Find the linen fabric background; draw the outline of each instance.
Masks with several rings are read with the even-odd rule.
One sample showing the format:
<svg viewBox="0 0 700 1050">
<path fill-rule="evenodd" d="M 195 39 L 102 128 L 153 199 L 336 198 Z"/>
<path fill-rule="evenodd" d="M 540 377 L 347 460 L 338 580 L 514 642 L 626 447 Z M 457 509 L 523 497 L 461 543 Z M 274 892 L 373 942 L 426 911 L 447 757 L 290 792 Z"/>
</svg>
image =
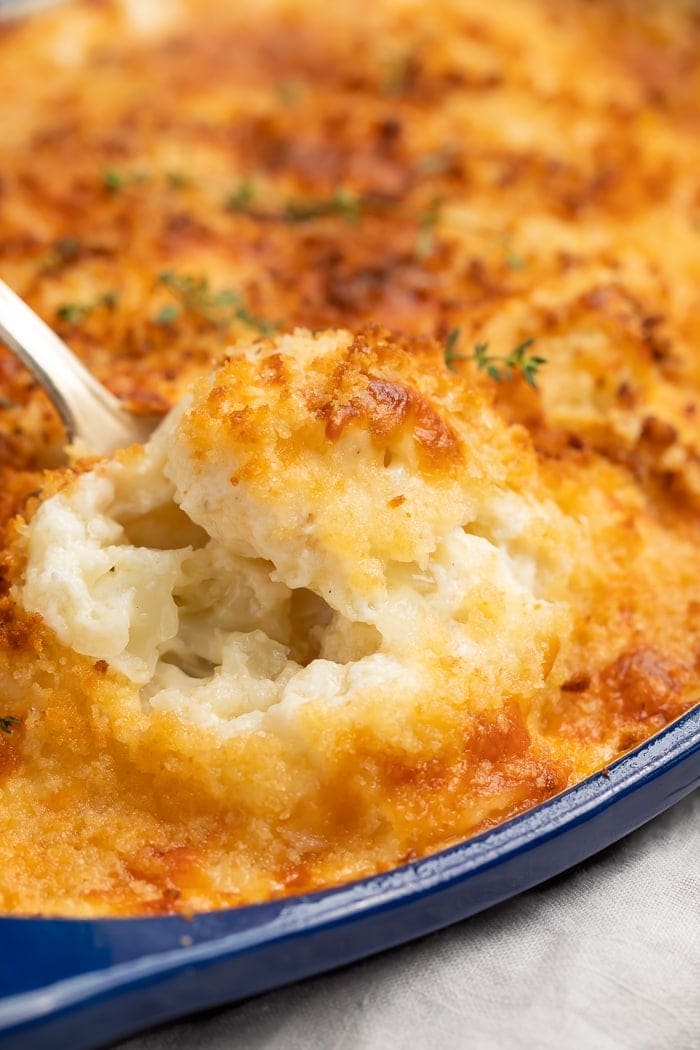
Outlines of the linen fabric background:
<svg viewBox="0 0 700 1050">
<path fill-rule="evenodd" d="M 419 1048 L 578 1050 L 696 1050 L 700 1045 L 700 792 L 696 792 L 662 816 L 576 869 L 493 909 L 426 938 L 351 967 L 268 994 L 227 1009 L 172 1025 L 120 1044 L 120 1050 L 415 1050 Z"/>
</svg>

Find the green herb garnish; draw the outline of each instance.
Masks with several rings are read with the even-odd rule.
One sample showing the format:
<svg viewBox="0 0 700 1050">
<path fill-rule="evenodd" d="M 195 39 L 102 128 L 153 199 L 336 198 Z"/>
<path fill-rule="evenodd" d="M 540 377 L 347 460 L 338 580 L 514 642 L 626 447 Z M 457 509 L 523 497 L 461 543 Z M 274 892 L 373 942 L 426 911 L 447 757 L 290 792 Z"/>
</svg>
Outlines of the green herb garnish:
<svg viewBox="0 0 700 1050">
<path fill-rule="evenodd" d="M 461 333 L 459 328 L 454 328 L 449 332 L 444 349 L 444 357 L 445 363 L 449 370 L 455 371 L 453 365 L 456 360 L 466 360 L 465 356 L 456 353 L 456 349 Z"/>
<path fill-rule="evenodd" d="M 65 303 L 58 307 L 56 312 L 59 319 L 69 324 L 78 324 L 85 318 L 92 308 L 91 304 L 74 302 L 72 303 Z"/>
<path fill-rule="evenodd" d="M 9 735 L 12 731 L 13 727 L 19 724 L 20 720 L 13 716 L 0 716 L 0 732 Z"/>
<path fill-rule="evenodd" d="M 81 251 L 82 244 L 77 238 L 70 236 L 65 236 L 56 240 L 44 257 L 42 263 L 42 268 L 45 272 L 56 270 L 62 266 L 77 259 Z"/>
<path fill-rule="evenodd" d="M 165 271 L 159 275 L 158 281 L 167 287 L 178 298 L 184 310 L 197 315 L 224 332 L 228 330 L 234 321 L 238 321 L 266 336 L 276 331 L 277 325 L 254 315 L 237 292 L 227 290 L 213 292 L 206 277 L 197 278 L 187 275 L 180 275 L 173 271 Z"/>
<path fill-rule="evenodd" d="M 415 250 L 416 257 L 421 260 L 427 258 L 433 251 L 435 244 L 435 229 L 439 221 L 442 202 L 441 197 L 435 197 L 418 217 L 419 227 Z"/>
<path fill-rule="evenodd" d="M 226 199 L 225 205 L 227 210 L 235 212 L 242 212 L 247 210 L 250 206 L 255 195 L 254 185 L 251 179 L 247 177 L 242 179 L 238 186 Z"/>
<path fill-rule="evenodd" d="M 114 289 L 103 294 L 92 302 L 75 302 L 63 304 L 57 308 L 56 313 L 59 319 L 69 324 L 74 325 L 81 323 L 93 310 L 99 307 L 105 307 L 112 309 L 116 306 L 118 299 L 118 294 Z"/>
<path fill-rule="evenodd" d="M 547 363 L 545 358 L 527 353 L 535 342 L 533 338 L 523 340 L 508 356 L 488 354 L 489 343 L 477 343 L 470 354 L 460 354 L 456 352 L 460 336 L 460 330 L 456 328 L 449 333 L 445 347 L 445 363 L 450 370 L 455 371 L 454 361 L 473 361 L 479 371 L 484 371 L 495 382 L 511 381 L 518 372 L 531 387 L 536 388 L 536 377 L 540 367 Z"/>
<path fill-rule="evenodd" d="M 110 168 L 103 171 L 102 182 L 104 189 L 110 193 L 115 195 L 121 193 L 129 184 L 141 185 L 150 182 L 152 177 L 151 172 L 143 169 L 129 172 L 124 172 L 117 169 Z"/>
<path fill-rule="evenodd" d="M 283 217 L 290 222 L 302 223 L 315 220 L 319 218 L 335 215 L 342 217 L 349 225 L 358 225 L 362 203 L 361 199 L 352 191 L 341 189 L 330 197 L 324 199 L 289 201 L 285 206 Z"/>
<path fill-rule="evenodd" d="M 508 255 L 506 258 L 506 265 L 512 270 L 517 271 L 521 271 L 525 269 L 527 265 L 526 260 L 522 257 L 514 253 Z"/>
<path fill-rule="evenodd" d="M 103 187 L 109 192 L 115 194 L 120 193 L 126 184 L 126 176 L 121 172 L 115 169 L 107 169 L 103 174 Z"/>
<path fill-rule="evenodd" d="M 174 304 L 168 304 L 160 309 L 154 318 L 154 323 L 160 325 L 164 326 L 172 324 L 180 316 L 181 308 Z"/>
</svg>

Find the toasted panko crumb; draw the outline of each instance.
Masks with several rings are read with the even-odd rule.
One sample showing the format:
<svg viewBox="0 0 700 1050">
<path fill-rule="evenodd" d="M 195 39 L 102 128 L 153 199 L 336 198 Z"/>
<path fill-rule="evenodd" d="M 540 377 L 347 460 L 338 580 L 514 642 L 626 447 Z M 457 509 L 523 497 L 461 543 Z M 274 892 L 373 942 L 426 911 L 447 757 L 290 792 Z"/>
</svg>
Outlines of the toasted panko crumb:
<svg viewBox="0 0 700 1050">
<path fill-rule="evenodd" d="M 530 807 L 609 763 L 697 702 L 700 625 L 700 365 L 700 20 L 693 2 L 537 0 L 341 3 L 75 0 L 0 28 L 0 89 L 12 102 L 1 117 L 0 272 L 132 410 L 165 417 L 150 445 L 65 468 L 61 425 L 43 395 L 10 353 L 0 350 L 0 525 L 5 533 L 0 593 L 0 787 L 0 907 L 15 914 L 138 915 L 223 907 L 332 885 L 426 855 Z M 531 376 L 503 364 L 530 339 L 528 354 L 544 359 Z M 497 361 L 497 378 L 483 367 L 484 353 Z"/>
</svg>

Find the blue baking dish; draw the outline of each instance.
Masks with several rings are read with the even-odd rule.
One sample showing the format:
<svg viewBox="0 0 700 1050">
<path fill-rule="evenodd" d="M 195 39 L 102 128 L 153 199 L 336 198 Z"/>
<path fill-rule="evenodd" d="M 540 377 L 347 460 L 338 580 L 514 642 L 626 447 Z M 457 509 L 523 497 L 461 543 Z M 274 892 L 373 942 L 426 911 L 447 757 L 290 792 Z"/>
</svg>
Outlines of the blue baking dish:
<svg viewBox="0 0 700 1050">
<path fill-rule="evenodd" d="M 0 918 L 0 1048 L 53 1050 L 57 1047 L 88 1050 L 184 1014 L 232 1002 L 356 960 L 463 919 L 554 876 L 621 838 L 683 797 L 700 783 L 700 706 L 606 769 L 536 808 L 462 844 L 393 871 L 332 890 L 249 907 L 199 915 L 190 920 L 177 917 L 93 920 Z"/>
</svg>

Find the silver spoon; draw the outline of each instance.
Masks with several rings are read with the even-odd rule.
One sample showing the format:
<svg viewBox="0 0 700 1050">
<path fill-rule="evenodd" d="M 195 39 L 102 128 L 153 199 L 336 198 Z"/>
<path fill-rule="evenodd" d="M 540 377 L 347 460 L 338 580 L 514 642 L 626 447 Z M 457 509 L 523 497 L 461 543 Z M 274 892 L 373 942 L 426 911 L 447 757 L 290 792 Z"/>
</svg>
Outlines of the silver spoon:
<svg viewBox="0 0 700 1050">
<path fill-rule="evenodd" d="M 109 455 L 120 448 L 146 441 L 161 417 L 133 415 L 89 372 L 69 348 L 19 296 L 0 280 L 0 338 L 33 374 L 55 406 L 66 429 L 69 442 L 81 442 L 97 455 Z"/>
</svg>

